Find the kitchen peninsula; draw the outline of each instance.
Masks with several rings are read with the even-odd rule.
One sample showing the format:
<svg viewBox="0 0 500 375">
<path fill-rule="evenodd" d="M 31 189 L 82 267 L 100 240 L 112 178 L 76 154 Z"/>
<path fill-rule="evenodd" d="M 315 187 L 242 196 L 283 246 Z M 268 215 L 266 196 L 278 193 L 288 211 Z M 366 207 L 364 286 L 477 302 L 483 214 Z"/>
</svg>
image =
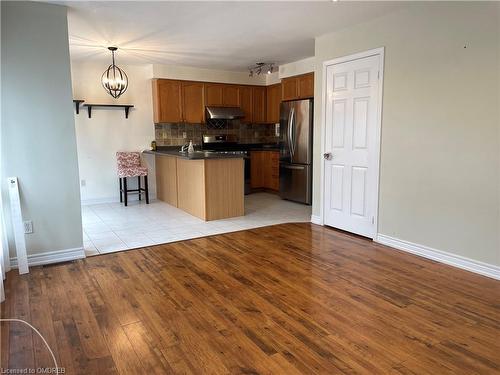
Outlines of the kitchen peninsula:
<svg viewBox="0 0 500 375">
<path fill-rule="evenodd" d="M 235 217 L 244 215 L 244 161 L 242 156 L 229 154 L 222 155 L 218 153 L 199 151 L 189 154 L 175 150 L 143 151 L 155 155 L 157 198 L 206 221 Z"/>
</svg>

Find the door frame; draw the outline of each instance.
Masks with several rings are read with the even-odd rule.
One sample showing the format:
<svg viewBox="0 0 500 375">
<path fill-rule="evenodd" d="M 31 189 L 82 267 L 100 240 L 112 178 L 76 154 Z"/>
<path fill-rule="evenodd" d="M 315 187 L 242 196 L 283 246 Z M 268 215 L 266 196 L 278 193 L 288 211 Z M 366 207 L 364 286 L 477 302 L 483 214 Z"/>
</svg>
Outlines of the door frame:
<svg viewBox="0 0 500 375">
<path fill-rule="evenodd" d="M 376 198 L 374 216 L 374 232 L 371 239 L 376 239 L 378 232 L 378 227 L 380 179 L 380 162 L 381 140 L 382 120 L 383 98 L 384 70 L 385 47 L 381 47 L 372 49 L 353 54 L 340 57 L 323 62 L 322 75 L 322 103 L 321 126 L 321 153 L 320 158 L 321 162 L 320 175 L 320 216 L 319 225 L 325 225 L 324 194 L 325 196 L 325 164 L 323 156 L 326 149 L 326 118 L 327 78 L 326 73 L 329 66 L 361 59 L 378 55 L 380 60 L 379 73 L 379 87 L 378 92 L 379 98 L 378 102 L 376 128 L 376 144 L 375 148 L 376 168 L 376 179 L 375 183 L 376 189 L 375 194 Z"/>
</svg>

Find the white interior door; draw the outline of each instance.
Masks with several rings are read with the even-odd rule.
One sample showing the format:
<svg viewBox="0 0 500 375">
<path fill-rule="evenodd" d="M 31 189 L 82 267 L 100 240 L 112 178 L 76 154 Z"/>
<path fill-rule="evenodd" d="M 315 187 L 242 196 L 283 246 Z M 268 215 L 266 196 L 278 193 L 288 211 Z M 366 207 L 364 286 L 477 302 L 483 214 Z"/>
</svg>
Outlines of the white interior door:
<svg viewBox="0 0 500 375">
<path fill-rule="evenodd" d="M 380 134 L 379 127 L 379 81 L 381 62 L 381 55 L 375 55 L 326 66 L 325 128 L 324 181 L 324 221 L 327 225 L 372 238 L 376 233 L 376 215 L 378 203 L 379 141 Z"/>
</svg>

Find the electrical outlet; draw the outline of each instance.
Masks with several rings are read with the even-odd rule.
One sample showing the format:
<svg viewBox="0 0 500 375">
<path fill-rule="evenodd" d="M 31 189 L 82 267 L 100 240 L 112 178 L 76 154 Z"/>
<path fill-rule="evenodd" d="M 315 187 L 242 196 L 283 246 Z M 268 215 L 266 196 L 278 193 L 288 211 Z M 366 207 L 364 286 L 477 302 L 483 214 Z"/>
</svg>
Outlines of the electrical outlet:
<svg viewBox="0 0 500 375">
<path fill-rule="evenodd" d="M 25 234 L 29 234 L 33 233 L 33 224 L 31 220 L 28 220 L 23 222 L 24 228 L 24 232 Z"/>
<path fill-rule="evenodd" d="M 187 133 L 185 132 L 181 133 L 183 134 L 183 138 L 186 139 L 187 137 Z"/>
<path fill-rule="evenodd" d="M 86 185 L 86 181 L 87 180 L 83 179 L 81 181 L 81 187 L 85 187 Z"/>
</svg>

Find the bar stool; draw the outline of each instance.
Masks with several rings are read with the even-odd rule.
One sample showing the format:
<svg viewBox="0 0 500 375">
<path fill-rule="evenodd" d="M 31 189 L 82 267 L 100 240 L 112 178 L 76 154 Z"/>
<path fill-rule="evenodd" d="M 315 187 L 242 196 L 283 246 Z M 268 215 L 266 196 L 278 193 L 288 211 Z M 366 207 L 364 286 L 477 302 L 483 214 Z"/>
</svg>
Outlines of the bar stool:
<svg viewBox="0 0 500 375">
<path fill-rule="evenodd" d="M 143 191 L 145 194 L 146 204 L 149 204 L 149 200 L 148 181 L 147 177 L 148 171 L 147 167 L 141 166 L 140 156 L 139 152 L 116 152 L 117 164 L 117 168 L 119 180 L 120 196 L 120 202 L 124 202 L 125 207 L 128 203 L 128 192 L 138 192 L 140 201 Z M 127 189 L 127 177 L 138 177 L 138 189 Z M 141 189 L 141 176 L 143 175 L 145 187 Z"/>
</svg>

